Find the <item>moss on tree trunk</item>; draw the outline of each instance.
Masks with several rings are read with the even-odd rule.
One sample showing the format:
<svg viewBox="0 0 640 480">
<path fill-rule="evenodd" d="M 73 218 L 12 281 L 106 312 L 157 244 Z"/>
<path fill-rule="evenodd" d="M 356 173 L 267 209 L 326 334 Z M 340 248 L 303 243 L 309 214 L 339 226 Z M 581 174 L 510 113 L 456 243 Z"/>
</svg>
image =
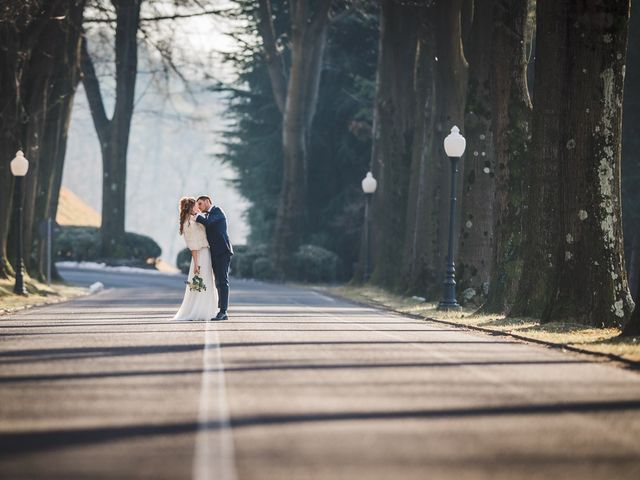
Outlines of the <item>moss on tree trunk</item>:
<svg viewBox="0 0 640 480">
<path fill-rule="evenodd" d="M 509 310 L 515 299 L 522 268 L 521 256 L 524 166 L 528 163 L 530 142 L 531 105 L 529 97 L 527 82 L 526 35 L 528 0 L 496 0 L 494 7 L 494 27 L 492 39 L 491 70 L 492 109 L 495 151 L 495 171 L 496 179 L 494 203 L 494 235 L 490 287 L 487 299 L 482 308 L 486 313 L 502 313 Z"/>
<path fill-rule="evenodd" d="M 493 4 L 496 0 L 475 0 L 475 12 L 468 40 L 465 44 L 465 56 L 469 63 L 469 73 L 464 122 L 467 146 L 464 162 L 464 175 L 462 179 L 461 218 L 458 226 L 459 238 L 459 250 L 457 262 L 457 274 L 458 290 L 462 291 L 471 288 L 476 292 L 476 300 L 482 299 L 489 282 L 493 236 L 493 203 L 495 187 L 495 156 L 494 152 L 489 80 L 493 21 Z"/>
<path fill-rule="evenodd" d="M 566 320 L 593 326 L 621 326 L 629 316 L 633 307 L 625 273 L 620 201 L 620 166 L 622 99 L 629 10 L 629 0 L 613 0 L 609 2 L 564 0 L 557 2 L 538 2 L 538 44 L 534 117 L 534 162 L 540 168 L 529 188 L 524 275 L 520 291 L 517 312 L 541 316 L 543 322 Z"/>
</svg>

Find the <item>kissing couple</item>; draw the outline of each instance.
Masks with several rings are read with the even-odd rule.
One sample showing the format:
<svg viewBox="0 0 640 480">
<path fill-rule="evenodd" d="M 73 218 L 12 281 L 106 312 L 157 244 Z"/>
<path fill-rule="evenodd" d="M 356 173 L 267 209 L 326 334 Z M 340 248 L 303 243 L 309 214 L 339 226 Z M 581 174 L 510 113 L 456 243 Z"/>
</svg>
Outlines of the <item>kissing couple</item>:
<svg viewBox="0 0 640 480">
<path fill-rule="evenodd" d="M 179 204 L 179 232 L 184 238 L 187 247 L 192 253 L 187 285 L 182 303 L 173 320 L 228 320 L 229 283 L 228 278 L 230 262 L 233 251 L 228 235 L 226 216 L 220 207 L 214 206 L 210 197 L 204 195 L 197 198 L 191 197 L 181 197 Z M 215 311 L 216 302 L 218 307 L 217 315 Z M 211 288 L 215 284 L 216 289 Z"/>
</svg>

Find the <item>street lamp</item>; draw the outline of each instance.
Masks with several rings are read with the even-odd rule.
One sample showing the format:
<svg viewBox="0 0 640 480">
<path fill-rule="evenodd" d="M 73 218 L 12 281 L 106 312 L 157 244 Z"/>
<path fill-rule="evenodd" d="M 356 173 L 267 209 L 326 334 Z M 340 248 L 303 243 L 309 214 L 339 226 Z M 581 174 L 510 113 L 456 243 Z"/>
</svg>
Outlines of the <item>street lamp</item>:
<svg viewBox="0 0 640 480">
<path fill-rule="evenodd" d="M 370 256 L 369 252 L 370 248 L 370 207 L 371 199 L 377 188 L 377 182 L 370 171 L 366 175 L 362 182 L 362 189 L 365 195 L 365 208 L 364 251 L 364 266 L 363 281 L 368 281 L 370 273 Z"/>
<path fill-rule="evenodd" d="M 21 295 L 27 294 L 24 284 L 23 240 L 23 186 L 24 176 L 28 173 L 29 163 L 20 149 L 10 164 L 11 173 L 16 177 L 16 185 L 17 215 L 17 255 L 16 276 L 15 280 L 14 293 Z"/>
<path fill-rule="evenodd" d="M 455 275 L 454 252 L 455 215 L 456 207 L 456 187 L 458 161 L 465 151 L 466 145 L 466 141 L 457 126 L 452 126 L 450 134 L 444 139 L 444 149 L 451 162 L 451 189 L 450 208 L 449 231 L 448 248 L 447 265 L 443 289 L 443 297 L 438 306 L 438 310 L 456 310 L 461 308 L 456 299 L 456 286 Z"/>
</svg>

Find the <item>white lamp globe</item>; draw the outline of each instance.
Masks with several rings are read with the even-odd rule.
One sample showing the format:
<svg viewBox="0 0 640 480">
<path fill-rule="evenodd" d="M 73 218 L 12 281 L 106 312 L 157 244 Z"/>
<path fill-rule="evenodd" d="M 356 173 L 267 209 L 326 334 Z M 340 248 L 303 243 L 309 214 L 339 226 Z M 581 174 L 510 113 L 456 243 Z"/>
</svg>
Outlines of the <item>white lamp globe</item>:
<svg viewBox="0 0 640 480">
<path fill-rule="evenodd" d="M 367 194 L 374 194 L 377 188 L 377 181 L 373 176 L 371 172 L 367 172 L 366 176 L 365 177 L 362 181 L 362 188 L 364 193 Z"/>
<path fill-rule="evenodd" d="M 466 147 L 466 141 L 464 137 L 459 133 L 460 131 L 456 125 L 451 128 L 451 133 L 445 138 L 444 143 L 444 148 L 447 156 L 452 157 L 462 157 Z"/>
<path fill-rule="evenodd" d="M 13 175 L 18 177 L 22 177 L 26 175 L 29 167 L 29 162 L 24 156 L 23 152 L 20 149 L 16 154 L 15 158 L 11 161 L 10 168 Z"/>
</svg>

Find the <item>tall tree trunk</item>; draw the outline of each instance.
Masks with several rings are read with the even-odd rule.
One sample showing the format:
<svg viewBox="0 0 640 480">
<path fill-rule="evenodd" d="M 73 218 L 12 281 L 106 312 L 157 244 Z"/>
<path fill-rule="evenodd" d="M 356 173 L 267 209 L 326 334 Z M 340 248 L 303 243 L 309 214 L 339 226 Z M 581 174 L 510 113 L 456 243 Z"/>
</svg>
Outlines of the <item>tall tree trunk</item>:
<svg viewBox="0 0 640 480">
<path fill-rule="evenodd" d="M 625 326 L 622 332 L 622 336 L 640 336 L 640 301 L 636 305 L 632 315 L 628 322 Z M 640 286 L 636 292 L 636 298 L 640 298 Z M 640 271 L 636 274 L 640 275 Z"/>
<path fill-rule="evenodd" d="M 625 253 L 627 260 L 627 270 L 629 278 L 629 284 L 631 293 L 637 292 L 640 287 L 640 232 L 636 232 L 630 242 L 631 246 L 630 246 L 628 255 Z M 634 300 L 636 304 L 640 304 L 640 299 L 636 296 Z"/>
<path fill-rule="evenodd" d="M 627 52 L 623 114 L 622 171 L 623 227 L 625 237 L 628 279 L 632 293 L 637 292 L 640 281 L 640 229 L 640 87 L 640 49 L 637 41 L 640 37 L 640 1 L 632 1 L 629 31 L 629 42 Z M 639 303 L 637 296 L 634 300 Z"/>
<path fill-rule="evenodd" d="M 594 0 L 582 1 L 572 0 L 567 19 L 568 30 L 566 42 L 572 55 L 568 63 L 568 75 L 563 79 L 572 87 L 572 94 L 564 101 L 567 107 L 558 160 L 560 165 L 560 215 L 557 219 L 559 236 L 556 240 L 555 250 L 556 274 L 553 284 L 554 289 L 543 316 L 544 322 L 570 319 L 583 324 L 595 326 L 622 326 L 633 310 L 633 302 L 628 287 L 625 266 L 621 212 L 620 173 L 622 111 L 630 0 Z"/>
<path fill-rule="evenodd" d="M 640 336 L 640 186 L 640 163 L 638 159 L 638 152 L 640 148 L 640 91 L 637 87 L 640 81 L 640 52 L 633 40 L 640 38 L 640 2 L 634 0 L 631 5 L 631 15 L 629 29 L 629 38 L 625 84 L 623 134 L 622 169 L 623 177 L 622 181 L 623 193 L 623 198 L 626 202 L 623 212 L 625 237 L 633 235 L 630 242 L 630 257 L 628 265 L 628 273 L 630 277 L 631 290 L 635 295 L 636 306 L 630 319 L 623 331 L 623 336 Z"/>
<path fill-rule="evenodd" d="M 527 274 L 521 277 L 515 302 L 509 313 L 515 316 L 530 316 L 540 318 L 552 293 L 555 271 L 557 267 L 555 242 L 559 235 L 558 217 L 559 213 L 559 156 L 566 143 L 562 143 L 565 115 L 563 105 L 571 93 L 572 86 L 567 80 L 569 50 L 566 42 L 569 0 L 537 1 L 536 20 L 536 47 L 534 93 L 534 107 L 532 121 L 532 150 L 531 161 L 527 162 L 525 178 L 523 231 L 522 268 Z"/>
<path fill-rule="evenodd" d="M 488 296 L 482 311 L 489 313 L 501 313 L 509 310 L 515 300 L 522 267 L 521 254 L 524 168 L 529 161 L 531 122 L 531 104 L 527 82 L 527 65 L 528 61 L 526 47 L 528 0 L 496 0 L 494 8 L 494 27 L 492 39 L 491 66 L 492 113 L 494 137 L 496 181 L 494 203 L 494 241 L 493 245 L 490 287 Z"/>
<path fill-rule="evenodd" d="M 30 162 L 29 173 L 25 179 L 26 187 L 24 217 L 24 258 L 28 266 L 32 249 L 32 235 L 35 213 L 35 198 L 41 173 L 41 143 L 44 132 L 44 123 L 48 113 L 51 87 L 51 70 L 56 59 L 55 32 L 67 23 L 64 11 L 70 2 L 65 0 L 55 0 L 44 5 L 30 3 L 12 10 L 13 20 L 0 22 L 2 68 L 0 72 L 0 125 L 3 137 L 0 148 L 3 158 L 11 159 L 18 148 L 22 148 Z M 9 163 L 2 162 L 2 180 L 4 184 L 0 196 L 0 276 L 5 277 L 13 272 L 6 259 L 14 257 L 8 250 L 15 248 L 8 240 L 11 229 L 12 178 L 9 172 Z"/>
<path fill-rule="evenodd" d="M 80 44 L 85 0 L 65 1 L 65 8 L 56 16 L 65 18 L 65 22 L 57 26 L 55 42 L 56 61 L 52 68 L 52 82 L 50 95 L 52 99 L 49 105 L 42 143 L 42 152 L 40 170 L 40 180 L 37 187 L 36 210 L 34 222 L 33 235 L 38 237 L 36 244 L 36 263 L 33 267 L 34 275 L 43 280 L 47 275 L 47 243 L 45 238 L 38 234 L 40 223 L 49 217 L 55 220 L 62 177 L 68 132 L 74 96 L 80 77 Z"/>
<path fill-rule="evenodd" d="M 388 287 L 398 287 L 402 262 L 397 261 L 402 252 L 406 230 L 406 218 L 408 193 L 415 125 L 414 71 L 418 41 L 419 9 L 412 6 L 404 6 L 393 0 L 383 0 L 380 21 L 380 37 L 372 161 L 372 169 L 378 180 L 378 189 L 374 197 L 373 208 L 373 265 L 372 282 Z"/>
<path fill-rule="evenodd" d="M 620 326 L 629 315 L 633 306 L 624 269 L 624 258 L 620 212 L 620 155 L 623 83 L 626 53 L 629 0 L 616 0 L 612 2 L 564 0 L 560 2 L 538 2 L 538 42 L 533 133 L 534 153 L 543 164 L 538 167 L 528 192 L 524 270 L 516 305 L 511 313 L 540 316 L 543 321 L 568 320 L 594 326 Z"/>
<path fill-rule="evenodd" d="M 462 213 L 459 228 L 458 280 L 459 290 L 471 289 L 475 290 L 476 302 L 484 297 L 490 278 L 491 255 L 493 240 L 493 202 L 495 187 L 495 159 L 492 128 L 490 86 L 489 78 L 491 67 L 491 53 L 493 22 L 493 6 L 496 0 L 476 0 L 473 21 L 468 41 L 465 45 L 465 55 L 469 64 L 469 72 L 464 124 L 467 142 L 462 187 L 461 207 Z"/>
<path fill-rule="evenodd" d="M 57 79 L 52 75 L 59 51 L 65 47 L 58 34 L 65 27 L 67 0 L 52 0 L 33 23 L 40 26 L 41 34 L 37 36 L 25 75 L 25 81 L 22 87 L 25 100 L 25 110 L 23 118 L 23 135 L 24 153 L 29 162 L 29 171 L 24 180 L 23 231 L 23 251 L 26 270 L 32 274 L 34 240 L 38 234 L 38 227 L 36 219 L 36 199 L 40 185 L 47 176 L 49 164 L 47 154 L 43 144 L 48 119 L 56 100 L 53 96 L 53 86 Z"/>
<path fill-rule="evenodd" d="M 303 240 L 307 213 L 308 149 L 311 127 L 316 110 L 325 45 L 329 9 L 333 0 L 320 0 L 313 9 L 309 0 L 297 0 L 290 2 L 291 32 L 291 62 L 288 81 L 284 75 L 285 69 L 282 57 L 277 47 L 270 0 L 258 0 L 258 29 L 263 41 L 266 61 L 275 100 L 283 116 L 283 177 L 276 220 L 273 242 L 274 258 L 277 270 L 282 277 L 290 275 L 293 269 L 292 256 Z"/>
<path fill-rule="evenodd" d="M 5 279 L 14 274 L 7 255 L 8 248 L 7 244 L 12 216 L 13 178 L 10 171 L 10 161 L 21 146 L 18 129 L 21 100 L 21 93 L 20 88 L 22 71 L 20 49 L 19 32 L 15 25 L 9 22 L 0 22 L 0 47 L 0 278 Z"/>
<path fill-rule="evenodd" d="M 630 273 L 636 277 L 635 290 L 635 300 L 636 304 L 632 315 L 628 322 L 624 327 L 622 332 L 622 336 L 640 336 L 640 259 L 636 259 L 636 261 L 632 262 L 632 267 L 634 270 Z M 636 237 L 634 240 L 634 249 L 633 251 L 634 255 L 640 256 L 640 238 Z"/>
<path fill-rule="evenodd" d="M 102 243 L 102 253 L 104 257 L 117 257 L 121 255 L 125 231 L 126 184 L 127 156 L 129 137 L 134 106 L 134 100 L 137 71 L 137 35 L 140 17 L 141 0 L 112 0 L 116 13 L 115 55 L 116 59 L 116 95 L 113 115 L 111 119 L 107 117 L 99 84 L 87 47 L 85 37 L 82 44 L 82 62 L 83 82 L 95 127 L 100 141 L 103 164 L 102 217 L 101 233 Z"/>
<path fill-rule="evenodd" d="M 404 248 L 401 279 L 401 287 L 407 294 L 422 293 L 425 284 L 432 283 L 432 279 L 425 277 L 427 252 L 430 243 L 426 235 L 427 222 L 425 216 L 428 209 L 428 180 L 426 175 L 430 162 L 435 161 L 431 155 L 432 149 L 436 95 L 435 82 L 435 57 L 434 8 L 421 8 L 415 71 L 415 135 L 413 143 L 411 168 L 409 182 Z"/>
<path fill-rule="evenodd" d="M 421 277 L 425 280 L 422 290 L 427 298 L 434 298 L 440 295 L 445 268 L 448 240 L 450 184 L 450 161 L 443 150 L 443 140 L 450 132 L 453 125 L 464 128 L 464 115 L 467 81 L 467 63 L 462 50 L 461 14 L 462 0 L 436 0 L 435 5 L 436 73 L 436 94 L 433 135 L 428 154 L 431 160 L 428 164 L 425 173 L 427 183 L 425 199 L 427 207 L 424 217 L 425 224 L 424 231 L 427 242 L 421 267 L 422 273 Z M 455 195 L 460 199 L 461 187 L 462 182 Z M 460 209 L 458 204 L 456 223 Z M 456 237 L 453 244 L 458 243 Z M 459 169 L 464 170 L 462 164 Z"/>
</svg>

